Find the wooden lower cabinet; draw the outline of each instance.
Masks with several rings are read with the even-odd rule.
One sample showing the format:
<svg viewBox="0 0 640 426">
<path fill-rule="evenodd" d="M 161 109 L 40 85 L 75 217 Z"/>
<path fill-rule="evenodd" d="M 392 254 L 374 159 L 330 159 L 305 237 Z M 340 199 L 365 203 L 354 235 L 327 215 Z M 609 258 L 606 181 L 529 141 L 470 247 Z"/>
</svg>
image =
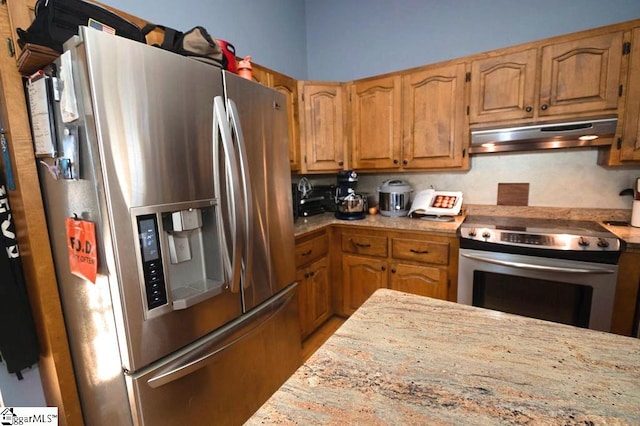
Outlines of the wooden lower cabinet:
<svg viewBox="0 0 640 426">
<path fill-rule="evenodd" d="M 389 288 L 396 290 L 414 294 L 447 300 L 447 292 L 448 276 L 446 268 L 399 263 L 391 264 Z"/>
<path fill-rule="evenodd" d="M 340 233 L 342 256 L 341 262 L 342 306 L 336 309 L 341 315 L 352 315 L 378 288 L 389 288 L 410 293 L 447 300 L 454 300 L 457 277 L 457 238 L 421 232 L 401 232 L 342 227 Z"/>
<path fill-rule="evenodd" d="M 328 319 L 332 314 L 329 281 L 329 262 L 326 256 L 304 268 L 297 269 L 297 279 L 299 282 L 299 290 L 298 294 L 301 330 L 301 335 L 302 339 L 306 338 Z"/>
<path fill-rule="evenodd" d="M 329 236 L 326 230 L 303 236 L 296 240 L 296 278 L 299 283 L 298 290 L 299 313 L 300 317 L 301 335 L 303 340 L 312 333 L 329 318 L 333 315 L 330 282 Z"/>
<path fill-rule="evenodd" d="M 344 293 L 344 314 L 349 315 L 353 314 L 366 300 L 370 296 L 378 289 L 388 287 L 388 266 L 386 260 L 374 259 L 368 257 L 352 255 L 343 255 L 342 266 L 342 281 Z"/>
<path fill-rule="evenodd" d="M 618 263 L 618 276 L 611 329 L 611 332 L 627 336 L 635 335 L 638 331 L 635 327 L 638 323 L 640 313 L 636 312 L 640 307 L 636 306 L 640 290 L 640 249 L 635 249 L 632 251 L 623 252 Z"/>
</svg>

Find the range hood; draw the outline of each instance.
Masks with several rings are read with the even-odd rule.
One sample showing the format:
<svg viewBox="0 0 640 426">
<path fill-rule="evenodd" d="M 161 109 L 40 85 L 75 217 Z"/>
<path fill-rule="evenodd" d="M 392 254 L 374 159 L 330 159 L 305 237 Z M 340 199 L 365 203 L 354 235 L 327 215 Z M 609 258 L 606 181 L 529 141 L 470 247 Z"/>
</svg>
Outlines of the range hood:
<svg viewBox="0 0 640 426">
<path fill-rule="evenodd" d="M 523 151 L 563 148 L 574 147 L 583 147 L 605 145 L 611 145 L 611 138 L 615 134 L 617 123 L 617 118 L 602 118 L 598 119 L 526 126 L 472 131 L 470 153 L 485 153 Z"/>
</svg>

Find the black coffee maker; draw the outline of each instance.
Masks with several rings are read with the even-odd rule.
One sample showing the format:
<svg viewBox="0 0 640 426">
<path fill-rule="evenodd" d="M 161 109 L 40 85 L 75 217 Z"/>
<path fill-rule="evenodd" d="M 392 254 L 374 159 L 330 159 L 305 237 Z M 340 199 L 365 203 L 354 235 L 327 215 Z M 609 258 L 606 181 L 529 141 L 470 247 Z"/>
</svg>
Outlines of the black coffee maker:
<svg viewBox="0 0 640 426">
<path fill-rule="evenodd" d="M 358 176 L 356 172 L 352 170 L 348 170 L 337 173 L 337 178 L 336 195 L 335 199 L 336 205 L 336 218 L 344 220 L 351 220 L 364 219 L 367 211 L 367 202 L 365 196 L 356 193 L 356 188 L 358 180 Z"/>
</svg>

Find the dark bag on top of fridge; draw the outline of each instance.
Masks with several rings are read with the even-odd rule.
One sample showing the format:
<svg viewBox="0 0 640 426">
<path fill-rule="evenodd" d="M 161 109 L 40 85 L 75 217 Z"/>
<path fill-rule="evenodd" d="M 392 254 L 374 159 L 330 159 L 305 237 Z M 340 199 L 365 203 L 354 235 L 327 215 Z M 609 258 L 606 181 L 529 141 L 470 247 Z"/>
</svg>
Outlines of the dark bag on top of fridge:
<svg viewBox="0 0 640 426">
<path fill-rule="evenodd" d="M 195 27 L 185 33 L 176 30 L 165 26 L 153 24 L 149 24 L 142 28 L 142 33 L 145 36 L 155 29 L 159 29 L 163 31 L 163 40 L 161 45 L 154 44 L 154 46 L 208 63 L 223 69 L 228 69 L 228 61 L 218 41 L 211 36 L 206 29 L 200 26 Z"/>
<path fill-rule="evenodd" d="M 145 39 L 139 27 L 114 13 L 96 4 L 80 0 L 37 0 L 35 7 L 35 19 L 27 30 L 17 28 L 19 46 L 23 48 L 27 43 L 49 47 L 60 52 L 63 52 L 63 43 L 73 36 L 78 34 L 78 26 L 85 26 L 93 27 L 103 31 L 140 42 L 145 43 Z"/>
</svg>

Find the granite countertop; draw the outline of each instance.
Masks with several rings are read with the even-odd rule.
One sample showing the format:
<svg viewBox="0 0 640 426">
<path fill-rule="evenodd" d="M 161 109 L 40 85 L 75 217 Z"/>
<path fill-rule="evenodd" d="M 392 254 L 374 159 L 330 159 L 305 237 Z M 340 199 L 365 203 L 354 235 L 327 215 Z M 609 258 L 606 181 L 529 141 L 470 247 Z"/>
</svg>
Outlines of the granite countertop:
<svg viewBox="0 0 640 426">
<path fill-rule="evenodd" d="M 385 289 L 376 292 L 313 356 L 257 411 L 247 424 L 351 425 L 424 424 L 543 424 L 557 425 L 640 424 L 640 339 L 542 321 Z"/>
<path fill-rule="evenodd" d="M 614 220 L 629 221 L 631 211 L 621 210 L 591 209 L 581 209 L 542 207 L 521 207 L 469 205 L 465 207 L 466 213 L 501 216 L 542 217 L 578 220 L 591 220 L 599 222 L 607 229 L 619 238 L 626 242 L 628 251 L 640 252 L 640 228 L 628 226 L 618 226 L 604 225 L 603 220 Z M 465 214 L 452 217 L 453 221 L 447 222 L 442 222 L 404 217 L 388 217 L 380 215 L 367 215 L 361 220 L 342 220 L 335 218 L 334 213 L 326 213 L 320 215 L 296 219 L 294 224 L 296 237 L 330 225 L 345 225 L 371 227 L 397 230 L 434 232 L 448 234 L 455 236 L 459 227 L 465 219 Z"/>
<path fill-rule="evenodd" d="M 443 222 L 405 217 L 389 217 L 378 214 L 374 215 L 366 215 L 364 219 L 358 220 L 345 220 L 337 219 L 332 212 L 305 218 L 299 217 L 295 222 L 295 235 L 298 236 L 329 225 L 342 225 L 370 227 L 399 230 L 416 231 L 424 231 L 450 234 L 455 237 L 458 228 L 464 220 L 464 216 L 451 216 L 452 221 Z"/>
</svg>

